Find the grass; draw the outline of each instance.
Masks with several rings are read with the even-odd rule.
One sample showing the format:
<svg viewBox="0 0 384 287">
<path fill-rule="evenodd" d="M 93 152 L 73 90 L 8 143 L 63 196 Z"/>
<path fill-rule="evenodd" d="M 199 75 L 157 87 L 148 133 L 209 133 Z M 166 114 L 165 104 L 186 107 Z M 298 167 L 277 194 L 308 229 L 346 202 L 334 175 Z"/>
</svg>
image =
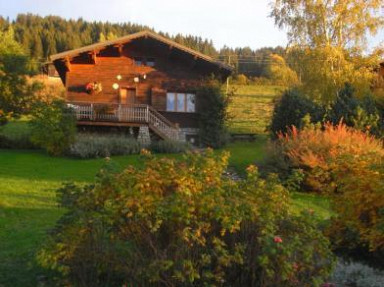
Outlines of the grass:
<svg viewBox="0 0 384 287">
<path fill-rule="evenodd" d="M 252 85 L 241 86 L 237 85 L 230 86 L 235 90 L 235 94 L 231 100 L 228 110 L 231 119 L 229 125 L 230 131 L 234 133 L 250 133 L 265 134 L 265 130 L 269 123 L 273 112 L 273 100 L 283 91 L 284 87 L 274 86 Z"/>
<path fill-rule="evenodd" d="M 37 286 L 39 276 L 42 272 L 34 262 L 35 253 L 46 237 L 47 230 L 52 227 L 63 212 L 55 204 L 55 191 L 64 181 L 89 182 L 93 181 L 95 174 L 103 164 L 103 159 L 87 160 L 79 160 L 60 158 L 52 158 L 39 151 L 0 150 L 0 259 L 0 286 Z M 139 156 L 131 156 L 129 157 L 114 157 L 115 162 L 123 166 L 130 164 L 138 165 Z"/>
</svg>

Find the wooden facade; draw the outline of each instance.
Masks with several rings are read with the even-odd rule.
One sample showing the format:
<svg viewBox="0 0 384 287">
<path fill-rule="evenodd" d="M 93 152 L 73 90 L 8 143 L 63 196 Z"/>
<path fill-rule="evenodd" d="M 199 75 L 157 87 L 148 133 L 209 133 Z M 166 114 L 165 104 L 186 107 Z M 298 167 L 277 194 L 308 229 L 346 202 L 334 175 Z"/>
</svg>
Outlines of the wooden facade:
<svg viewBox="0 0 384 287">
<path fill-rule="evenodd" d="M 198 115 L 205 100 L 196 97 L 196 91 L 204 79 L 212 75 L 224 81 L 231 74 L 232 68 L 224 64 L 149 31 L 144 31 L 111 41 L 96 44 L 51 56 L 53 62 L 67 91 L 66 100 L 84 114 L 78 116 L 80 123 L 92 122 L 95 126 L 95 106 L 104 105 L 104 109 L 114 116 L 109 120 L 110 125 L 121 123 L 121 111 L 128 108 L 148 106 L 148 111 L 161 118 L 165 121 L 181 128 L 198 128 Z M 125 124 L 136 124 L 133 118 L 126 119 Z M 175 108 L 170 107 L 172 98 L 175 103 Z M 147 121 L 152 130 L 157 128 Z M 88 113 L 83 112 L 87 109 Z"/>
</svg>

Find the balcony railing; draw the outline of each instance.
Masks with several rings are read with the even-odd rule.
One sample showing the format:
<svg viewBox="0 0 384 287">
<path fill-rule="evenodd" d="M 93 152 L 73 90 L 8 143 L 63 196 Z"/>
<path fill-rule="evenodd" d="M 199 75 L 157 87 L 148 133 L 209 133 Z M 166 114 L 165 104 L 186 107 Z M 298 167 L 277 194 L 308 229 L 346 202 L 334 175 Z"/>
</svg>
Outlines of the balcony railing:
<svg viewBox="0 0 384 287">
<path fill-rule="evenodd" d="M 96 103 L 74 102 L 69 102 L 66 104 L 74 110 L 78 121 L 107 122 L 137 123 L 148 124 L 151 129 L 162 137 L 177 140 L 179 132 L 177 126 L 171 122 L 150 106 L 137 104 L 128 105 L 115 103 Z"/>
</svg>

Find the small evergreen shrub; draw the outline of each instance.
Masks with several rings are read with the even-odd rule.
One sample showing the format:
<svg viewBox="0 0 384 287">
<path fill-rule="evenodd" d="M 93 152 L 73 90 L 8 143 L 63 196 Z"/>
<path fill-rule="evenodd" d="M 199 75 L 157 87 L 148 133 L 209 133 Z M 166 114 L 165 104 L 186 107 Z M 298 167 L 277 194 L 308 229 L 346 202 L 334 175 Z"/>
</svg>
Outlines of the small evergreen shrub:
<svg viewBox="0 0 384 287">
<path fill-rule="evenodd" d="M 327 114 L 327 119 L 335 125 L 342 121 L 348 126 L 364 131 L 368 131 L 372 134 L 379 136 L 383 135 L 383 127 L 381 123 L 382 122 L 378 104 L 375 101 L 372 95 L 367 95 L 362 99 L 356 98 L 354 88 L 350 84 L 346 84 L 343 90 L 341 90 L 336 99 L 331 105 Z"/>
<path fill-rule="evenodd" d="M 229 97 L 224 94 L 219 83 L 216 81 L 212 80 L 208 82 L 197 91 L 197 96 L 202 103 L 200 103 L 200 112 L 199 110 L 200 117 L 199 121 L 200 141 L 204 146 L 215 148 L 219 148 L 224 146 L 228 143 L 229 139 L 228 133 L 226 127 L 226 122 L 228 118 L 227 109 L 229 101 Z"/>
<path fill-rule="evenodd" d="M 312 123 L 322 122 L 325 114 L 325 109 L 321 106 L 310 99 L 304 96 L 297 90 L 288 90 L 283 93 L 280 99 L 275 102 L 273 114 L 271 124 L 269 128 L 272 137 L 276 138 L 277 134 L 281 132 L 283 133 L 287 132 L 290 127 L 294 126 L 298 128 L 305 126 L 305 124 Z"/>
<path fill-rule="evenodd" d="M 114 155 L 123 155 L 138 154 L 142 147 L 140 143 L 135 139 L 131 137 L 116 135 L 87 134 L 86 134 L 79 133 L 76 137 L 75 142 L 69 147 L 68 155 L 79 158 L 91 158 L 106 157 Z"/>
<path fill-rule="evenodd" d="M 187 142 L 182 142 L 170 140 L 162 140 L 158 141 L 154 141 L 150 144 L 149 148 L 152 152 L 157 153 L 183 153 L 190 149 L 191 148 L 190 144 L 186 143 Z"/>
<path fill-rule="evenodd" d="M 298 216 L 290 214 L 288 193 L 277 181 L 276 177 L 272 176 L 265 180 L 260 178 L 255 167 L 249 167 L 247 179 L 238 181 L 222 176 L 227 167 L 229 154 L 225 153 L 217 155 L 210 149 L 203 153 L 188 153 L 183 159 L 157 158 L 147 152 L 143 153 L 143 165 L 139 167 L 130 166 L 120 173 L 116 173 L 113 163 L 109 162 L 99 173 L 95 184 L 87 186 L 66 185 L 58 191 L 58 199 L 66 211 L 51 234 L 50 241 L 38 256 L 43 266 L 60 271 L 65 277 L 66 285 L 81 286 L 257 286 L 269 287 L 320 286 L 331 272 L 333 259 L 327 240 L 315 225 L 315 219 L 309 214 Z"/>
<path fill-rule="evenodd" d="M 55 100 L 49 103 L 45 102 L 35 102 L 31 113 L 33 118 L 30 122 L 32 132 L 31 139 L 33 143 L 45 149 L 50 155 L 57 156 L 63 155 L 74 141 L 76 132 L 76 119 L 72 109 L 68 107 L 63 101 Z"/>
</svg>

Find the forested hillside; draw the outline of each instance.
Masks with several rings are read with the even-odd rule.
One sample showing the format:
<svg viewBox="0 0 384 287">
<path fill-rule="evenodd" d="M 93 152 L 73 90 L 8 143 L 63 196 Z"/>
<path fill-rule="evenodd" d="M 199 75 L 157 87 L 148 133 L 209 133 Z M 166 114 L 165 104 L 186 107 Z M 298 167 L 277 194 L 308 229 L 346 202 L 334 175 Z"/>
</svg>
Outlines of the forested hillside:
<svg viewBox="0 0 384 287">
<path fill-rule="evenodd" d="M 33 59 L 41 63 L 46 61 L 49 55 L 106 40 L 110 40 L 119 37 L 140 31 L 144 29 L 155 30 L 150 27 L 129 22 L 121 23 L 99 22 L 90 22 L 86 21 L 81 18 L 76 20 L 69 20 L 56 16 L 49 16 L 43 17 L 31 14 L 19 14 L 15 20 L 11 21 L 0 16 L 0 30 L 5 29 L 12 25 L 16 39 Z M 218 51 L 214 46 L 212 40 L 202 38 L 197 36 L 180 34 L 172 35 L 160 31 L 158 33 L 179 43 L 225 62 L 228 62 L 236 67 L 236 72 L 250 76 L 256 77 L 265 76 L 269 55 L 272 53 L 283 55 L 284 51 L 283 47 L 271 48 L 262 48 L 257 50 L 253 50 L 248 47 L 234 48 L 224 47 Z"/>
</svg>

